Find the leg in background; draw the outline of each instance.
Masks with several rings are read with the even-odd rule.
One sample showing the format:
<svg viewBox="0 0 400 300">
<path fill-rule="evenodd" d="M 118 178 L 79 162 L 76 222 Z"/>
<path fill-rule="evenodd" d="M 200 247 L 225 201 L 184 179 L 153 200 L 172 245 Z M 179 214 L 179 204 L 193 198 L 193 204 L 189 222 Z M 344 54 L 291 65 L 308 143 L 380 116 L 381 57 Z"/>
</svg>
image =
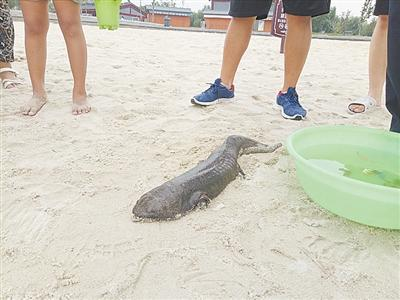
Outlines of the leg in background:
<svg viewBox="0 0 400 300">
<path fill-rule="evenodd" d="M 26 115 L 34 116 L 38 112 L 47 101 L 47 98 L 45 88 L 45 76 L 46 54 L 46 39 L 49 26 L 48 15 L 48 5 L 47 1 L 39 1 L 21 0 L 20 3 L 24 18 L 25 26 L 25 45 L 29 71 L 33 89 L 33 95 L 31 100 L 22 108 L 22 112 Z"/>
<path fill-rule="evenodd" d="M 305 16 L 296 16 L 288 14 L 287 16 L 288 28 L 285 50 L 285 63 L 284 84 L 281 91 L 285 93 L 290 87 L 294 88 L 296 87 L 306 61 L 310 49 L 312 34 L 312 18 Z"/>
<path fill-rule="evenodd" d="M 368 96 L 372 97 L 376 102 L 379 107 L 382 103 L 383 88 L 386 79 L 387 61 L 387 47 L 388 25 L 388 16 L 380 15 L 378 19 L 371 41 L 370 45 L 369 58 L 369 89 Z M 349 109 L 353 112 L 358 113 L 362 113 L 366 109 L 364 105 L 354 104 L 350 104 Z"/>
<path fill-rule="evenodd" d="M 387 46 L 388 24 L 388 16 L 379 16 L 375 30 L 372 39 L 370 47 L 369 62 L 369 95 L 376 100 L 378 105 L 380 105 L 382 101 L 383 87 L 386 79 L 387 61 Z"/>
<path fill-rule="evenodd" d="M 72 114 L 77 114 L 88 113 L 91 109 L 91 108 L 87 100 L 86 85 L 87 59 L 87 49 L 86 42 L 81 23 L 80 16 L 80 6 L 72 1 L 56 0 L 54 2 L 59 22 L 67 47 L 70 64 L 74 80 L 73 94 L 72 98 L 73 102 Z"/>
<path fill-rule="evenodd" d="M 236 73 L 242 57 L 248 47 L 252 32 L 253 25 L 256 17 L 249 17 L 247 18 L 233 18 L 229 26 L 225 41 L 223 56 L 223 60 L 220 77 L 222 82 L 226 87 L 230 88 L 233 84 Z"/>
<path fill-rule="evenodd" d="M 400 133 L 400 1 L 396 0 L 390 0 L 388 40 L 388 57 L 387 80 L 387 92 L 386 105 L 392 116 L 391 126 L 390 130 L 394 132 Z"/>
</svg>

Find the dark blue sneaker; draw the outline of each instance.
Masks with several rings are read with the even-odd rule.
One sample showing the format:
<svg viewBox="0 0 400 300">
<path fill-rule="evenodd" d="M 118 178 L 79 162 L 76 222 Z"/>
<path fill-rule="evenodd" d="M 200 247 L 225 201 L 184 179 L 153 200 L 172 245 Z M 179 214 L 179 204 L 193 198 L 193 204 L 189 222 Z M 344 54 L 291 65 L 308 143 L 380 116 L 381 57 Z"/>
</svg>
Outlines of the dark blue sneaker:
<svg viewBox="0 0 400 300">
<path fill-rule="evenodd" d="M 193 97 L 191 100 L 192 104 L 202 105 L 203 106 L 207 106 L 219 103 L 219 102 L 226 101 L 233 98 L 234 96 L 234 89 L 233 85 L 231 90 L 227 88 L 221 83 L 221 79 L 216 79 L 214 83 L 210 84 L 210 88 L 198 95 Z"/>
<path fill-rule="evenodd" d="M 286 94 L 284 94 L 280 92 L 277 97 L 277 103 L 282 109 L 281 113 L 284 118 L 292 120 L 301 120 L 305 119 L 307 112 L 301 105 L 299 102 L 299 98 L 295 88 L 289 88 Z"/>
</svg>

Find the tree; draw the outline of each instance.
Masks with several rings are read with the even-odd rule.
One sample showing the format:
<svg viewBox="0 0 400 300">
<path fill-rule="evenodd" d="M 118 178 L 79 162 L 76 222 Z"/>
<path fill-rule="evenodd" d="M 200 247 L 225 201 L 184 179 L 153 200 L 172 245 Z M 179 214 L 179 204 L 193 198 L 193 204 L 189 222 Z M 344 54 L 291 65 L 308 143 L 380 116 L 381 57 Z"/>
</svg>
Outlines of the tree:
<svg viewBox="0 0 400 300">
<path fill-rule="evenodd" d="M 198 12 L 194 12 L 191 18 L 191 27 L 201 27 L 201 22 L 203 21 L 204 17 L 204 12 L 200 10 Z"/>
<path fill-rule="evenodd" d="M 313 32 L 319 32 L 328 33 L 341 35 L 348 34 L 356 35 L 371 36 L 373 32 L 376 23 L 375 19 L 370 20 L 372 15 L 373 7 L 372 0 L 365 0 L 362 12 L 361 11 L 362 16 L 360 17 L 351 16 L 351 12 L 349 11 L 343 13 L 339 16 L 337 15 L 337 11 L 335 7 L 332 8 L 330 13 L 313 19 Z"/>
<path fill-rule="evenodd" d="M 362 8 L 361 13 L 359 28 L 359 35 L 361 35 L 361 31 L 365 22 L 372 16 L 373 11 L 373 7 L 372 0 L 365 0 L 365 1 Z"/>
<path fill-rule="evenodd" d="M 168 7 L 176 7 L 176 2 L 173 0 L 164 0 L 156 1 L 158 0 L 153 0 L 152 2 L 152 6 L 155 7 L 155 6 Z"/>
<path fill-rule="evenodd" d="M 365 0 L 365 1 L 362 8 L 361 13 L 361 18 L 360 20 L 362 23 L 369 19 L 372 15 L 373 11 L 373 7 L 372 0 Z"/>
<path fill-rule="evenodd" d="M 55 12 L 55 8 L 54 5 L 52 1 L 49 1 L 49 11 L 54 13 Z"/>
<path fill-rule="evenodd" d="M 376 18 L 375 18 L 370 22 L 364 23 L 361 27 L 360 35 L 363 36 L 372 36 L 377 22 Z"/>
<path fill-rule="evenodd" d="M 337 12 L 336 7 L 333 7 L 330 12 L 329 14 L 323 15 L 316 18 L 313 18 L 313 30 L 314 32 L 333 33 L 335 28 L 336 23 L 339 21 L 339 17 L 337 16 Z"/>
<path fill-rule="evenodd" d="M 18 0 L 9 0 L 9 7 L 12 9 L 20 9 L 19 2 Z"/>
<path fill-rule="evenodd" d="M 351 15 L 351 11 L 347 11 L 342 13 L 342 14 L 339 18 L 339 22 L 336 24 L 335 29 L 335 33 L 343 35 L 348 35 L 346 34 L 351 33 L 353 35 L 358 33 L 359 29 L 359 17 L 352 17 Z"/>
</svg>

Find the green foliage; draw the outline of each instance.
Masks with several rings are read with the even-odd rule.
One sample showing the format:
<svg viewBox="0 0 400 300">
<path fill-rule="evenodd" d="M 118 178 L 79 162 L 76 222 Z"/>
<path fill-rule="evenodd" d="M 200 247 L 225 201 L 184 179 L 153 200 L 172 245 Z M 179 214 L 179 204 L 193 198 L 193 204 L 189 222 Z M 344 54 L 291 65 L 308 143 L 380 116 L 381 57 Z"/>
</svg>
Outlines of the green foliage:
<svg viewBox="0 0 400 300">
<path fill-rule="evenodd" d="M 9 7 L 12 9 L 20 9 L 19 2 L 19 0 L 9 0 Z"/>
<path fill-rule="evenodd" d="M 152 2 L 152 6 L 170 7 L 176 7 L 176 2 L 173 0 L 164 0 L 156 1 L 158 0 L 153 0 Z"/>
<path fill-rule="evenodd" d="M 365 1 L 362 8 L 361 13 L 361 23 L 365 22 L 367 20 L 372 16 L 374 6 L 373 8 L 373 5 L 372 0 L 365 0 Z"/>
<path fill-rule="evenodd" d="M 338 17 L 336 13 L 336 7 L 333 7 L 329 14 L 314 18 L 313 21 L 313 28 L 314 32 L 334 33 L 335 25 L 337 23 L 339 18 Z"/>
<path fill-rule="evenodd" d="M 55 8 L 53 2 L 51 1 L 49 1 L 49 11 L 51 12 L 55 12 Z"/>
<path fill-rule="evenodd" d="M 339 16 L 337 15 L 337 11 L 335 7 L 333 7 L 330 13 L 313 19 L 313 31 L 315 32 L 339 35 L 360 35 L 371 36 L 377 20 L 368 21 L 368 20 L 372 14 L 372 9 L 373 9 L 371 0 L 365 0 L 361 17 L 351 16 L 351 12 L 349 11 L 343 13 Z"/>
<path fill-rule="evenodd" d="M 343 35 L 358 35 L 361 22 L 360 24 L 360 17 L 354 17 L 350 15 L 351 11 L 348 11 L 341 14 L 335 27 L 335 33 Z"/>
<path fill-rule="evenodd" d="M 203 21 L 204 17 L 204 12 L 199 10 L 198 12 L 194 12 L 191 17 L 191 27 L 201 27 L 201 22 Z"/>
<path fill-rule="evenodd" d="M 374 30 L 376 25 L 377 20 L 375 17 L 371 22 L 362 24 L 360 31 L 360 35 L 365 36 L 372 36 Z"/>
</svg>

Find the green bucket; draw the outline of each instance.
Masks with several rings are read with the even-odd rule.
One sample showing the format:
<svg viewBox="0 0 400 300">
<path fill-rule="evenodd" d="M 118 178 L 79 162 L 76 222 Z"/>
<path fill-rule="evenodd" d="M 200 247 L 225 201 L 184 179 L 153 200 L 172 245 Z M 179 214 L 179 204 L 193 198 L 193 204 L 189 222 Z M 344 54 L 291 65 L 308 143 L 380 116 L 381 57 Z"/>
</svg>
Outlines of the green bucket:
<svg viewBox="0 0 400 300">
<path fill-rule="evenodd" d="M 288 138 L 287 145 L 288 151 L 295 158 L 298 179 L 307 194 L 316 202 L 326 209 L 335 214 L 362 224 L 389 229 L 400 229 L 400 134 L 393 133 L 381 130 L 350 126 L 323 126 L 307 128 L 297 131 Z"/>
<path fill-rule="evenodd" d="M 115 30 L 119 28 L 120 16 L 120 8 L 121 0 L 95 0 L 96 14 L 98 22 L 99 28 L 102 29 Z"/>
</svg>

